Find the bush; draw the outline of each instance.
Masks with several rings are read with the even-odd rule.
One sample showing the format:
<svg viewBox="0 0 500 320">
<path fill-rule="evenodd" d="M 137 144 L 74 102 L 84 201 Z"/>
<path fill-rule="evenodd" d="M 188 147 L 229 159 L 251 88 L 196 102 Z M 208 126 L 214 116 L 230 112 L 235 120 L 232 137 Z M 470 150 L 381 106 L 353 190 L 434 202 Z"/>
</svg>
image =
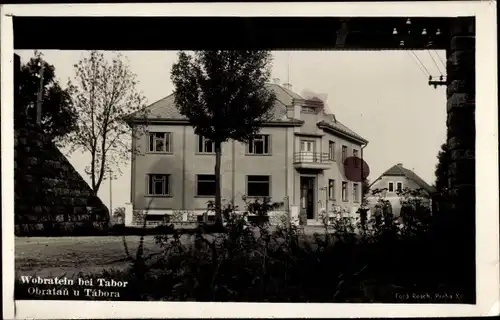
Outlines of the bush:
<svg viewBox="0 0 500 320">
<path fill-rule="evenodd" d="M 131 257 L 124 241 L 126 253 L 132 262 L 129 269 L 113 276 L 128 281 L 129 285 L 120 298 L 122 300 L 191 301 L 260 302 L 349 302 L 408 303 L 413 301 L 398 299 L 398 293 L 403 294 L 414 292 L 435 292 L 462 293 L 454 299 L 436 302 L 470 302 L 474 299 L 473 295 L 465 295 L 463 287 L 456 279 L 464 275 L 453 274 L 454 264 L 435 242 L 425 211 L 417 206 L 407 205 L 405 210 L 408 217 L 402 221 L 393 218 L 381 196 L 379 203 L 382 214 L 367 219 L 335 218 L 331 224 L 325 225 L 324 232 L 309 236 L 304 234 L 302 227 L 296 225 L 285 215 L 275 228 L 269 228 L 268 212 L 283 205 L 266 199 L 246 203 L 246 209 L 237 214 L 237 208 L 230 203 L 223 206 L 224 228 L 211 234 L 205 234 L 210 225 L 203 225 L 193 234 L 182 234 L 176 230 L 154 237 L 161 252 L 145 256 L 143 249 L 144 233 L 135 256 Z M 254 216 L 263 217 L 253 221 L 247 217 Z M 402 202 L 413 200 L 401 195 Z"/>
<path fill-rule="evenodd" d="M 129 277 L 139 300 L 257 302 L 409 302 L 398 300 L 395 293 L 414 292 L 440 292 L 457 289 L 450 278 L 444 255 L 436 251 L 426 220 L 422 221 L 418 210 L 414 211 L 412 219 L 404 222 L 394 219 L 381 199 L 382 216 L 355 222 L 348 218 L 336 218 L 321 234 L 317 233 L 310 237 L 304 236 L 301 227 L 295 225 L 285 217 L 281 223 L 273 229 L 269 228 L 268 211 L 278 208 L 280 204 L 272 204 L 268 198 L 261 201 L 246 202 L 246 209 L 240 214 L 235 213 L 237 208 L 229 204 L 223 207 L 225 227 L 222 232 L 206 235 L 199 231 L 189 236 L 178 234 L 156 236 L 156 242 L 162 250 L 159 255 L 144 257 L 140 248 L 130 270 Z M 248 219 L 250 212 L 256 213 L 257 222 Z M 408 206 L 407 213 L 411 216 L 413 207 Z M 411 228 L 404 224 L 411 220 Z"/>
</svg>

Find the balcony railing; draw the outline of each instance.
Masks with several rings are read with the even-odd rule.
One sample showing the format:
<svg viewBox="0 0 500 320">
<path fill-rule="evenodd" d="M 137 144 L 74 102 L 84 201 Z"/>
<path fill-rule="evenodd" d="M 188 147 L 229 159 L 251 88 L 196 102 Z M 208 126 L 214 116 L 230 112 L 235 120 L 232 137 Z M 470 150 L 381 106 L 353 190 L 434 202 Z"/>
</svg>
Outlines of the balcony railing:
<svg viewBox="0 0 500 320">
<path fill-rule="evenodd" d="M 328 153 L 308 152 L 296 152 L 294 155 L 294 163 L 321 164 L 328 164 L 332 162 L 329 158 L 329 154 Z"/>
</svg>

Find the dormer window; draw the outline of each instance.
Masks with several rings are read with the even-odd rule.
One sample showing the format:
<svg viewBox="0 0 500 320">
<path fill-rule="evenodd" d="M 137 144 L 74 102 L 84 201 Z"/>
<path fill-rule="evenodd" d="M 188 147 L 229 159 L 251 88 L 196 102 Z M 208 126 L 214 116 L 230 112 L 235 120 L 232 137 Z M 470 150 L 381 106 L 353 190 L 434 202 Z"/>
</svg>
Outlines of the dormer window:
<svg viewBox="0 0 500 320">
<path fill-rule="evenodd" d="M 304 113 L 315 114 L 316 112 L 316 108 L 307 106 L 303 106 L 302 108 L 301 106 L 301 112 Z"/>
</svg>

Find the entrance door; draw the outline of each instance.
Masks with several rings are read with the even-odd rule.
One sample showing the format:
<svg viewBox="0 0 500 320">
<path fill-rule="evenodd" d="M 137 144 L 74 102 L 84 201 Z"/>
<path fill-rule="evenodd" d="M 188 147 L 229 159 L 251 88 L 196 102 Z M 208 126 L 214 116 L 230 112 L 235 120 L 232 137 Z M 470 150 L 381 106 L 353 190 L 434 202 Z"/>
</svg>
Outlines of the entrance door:
<svg viewBox="0 0 500 320">
<path fill-rule="evenodd" d="M 314 162 L 314 141 L 308 140 L 301 140 L 300 151 L 301 149 L 301 157 L 303 162 Z"/>
<path fill-rule="evenodd" d="M 307 219 L 314 219 L 314 187 L 315 177 L 300 177 L 301 199 L 300 197 L 301 203 L 301 215 Z"/>
</svg>

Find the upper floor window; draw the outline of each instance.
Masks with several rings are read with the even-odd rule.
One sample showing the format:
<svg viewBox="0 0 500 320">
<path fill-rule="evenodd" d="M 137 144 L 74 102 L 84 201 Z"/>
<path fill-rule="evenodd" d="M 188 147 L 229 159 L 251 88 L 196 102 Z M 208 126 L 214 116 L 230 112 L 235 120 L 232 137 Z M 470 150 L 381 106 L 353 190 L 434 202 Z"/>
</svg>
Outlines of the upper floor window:
<svg viewBox="0 0 500 320">
<path fill-rule="evenodd" d="M 347 146 L 344 146 L 343 144 L 342 149 L 342 162 L 344 162 L 346 160 L 347 156 Z"/>
<path fill-rule="evenodd" d="M 358 150 L 354 149 L 353 148 L 353 152 L 354 164 L 356 168 L 359 167 L 358 152 Z"/>
<path fill-rule="evenodd" d="M 165 196 L 170 195 L 170 175 L 160 174 L 148 174 L 147 177 L 147 195 L 161 196 Z"/>
<path fill-rule="evenodd" d="M 329 155 L 328 153 L 329 160 L 330 160 L 334 161 L 335 159 L 335 142 L 333 141 L 329 141 Z"/>
<path fill-rule="evenodd" d="M 201 174 L 202 175 L 197 175 L 197 196 L 215 196 L 216 191 L 215 182 L 215 175 L 211 175 Z"/>
<path fill-rule="evenodd" d="M 247 150 L 249 154 L 264 155 L 270 154 L 270 136 L 268 135 L 255 135 L 254 138 L 249 141 L 248 146 L 248 150 Z"/>
<path fill-rule="evenodd" d="M 149 152 L 156 152 L 161 153 L 170 152 L 172 151 L 171 144 L 171 140 L 172 134 L 168 132 L 150 132 L 149 135 Z"/>
<path fill-rule="evenodd" d="M 266 197 L 270 196 L 270 176 L 262 175 L 248 175 L 247 178 L 247 196 L 254 197 Z"/>
<path fill-rule="evenodd" d="M 397 182 L 396 185 L 396 190 L 400 192 L 402 191 L 403 187 L 403 186 L 402 182 Z"/>
<path fill-rule="evenodd" d="M 394 192 L 394 184 L 393 182 L 389 182 L 388 185 L 388 191 L 390 192 Z"/>
<path fill-rule="evenodd" d="M 344 181 L 342 183 L 342 200 L 344 201 L 348 201 L 348 183 Z"/>
<path fill-rule="evenodd" d="M 329 179 L 328 192 L 328 198 L 331 200 L 335 200 L 335 180 L 331 179 Z"/>
<path fill-rule="evenodd" d="M 215 153 L 215 149 L 214 142 L 209 139 L 199 135 L 198 138 L 198 152 L 201 153 Z"/>
</svg>

